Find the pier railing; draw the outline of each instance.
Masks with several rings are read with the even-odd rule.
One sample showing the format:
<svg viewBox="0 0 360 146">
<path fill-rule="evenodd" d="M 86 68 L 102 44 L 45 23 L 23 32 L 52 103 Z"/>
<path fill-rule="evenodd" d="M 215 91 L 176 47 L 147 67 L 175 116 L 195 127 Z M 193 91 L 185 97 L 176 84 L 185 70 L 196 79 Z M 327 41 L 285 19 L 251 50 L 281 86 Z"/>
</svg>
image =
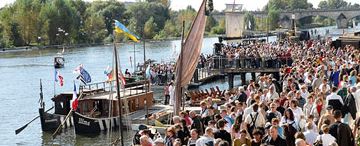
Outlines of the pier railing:
<svg viewBox="0 0 360 146">
<path fill-rule="evenodd" d="M 230 58 L 219 56 L 215 56 L 210 59 L 211 64 L 212 62 L 211 68 L 214 69 L 223 69 L 232 68 L 245 69 L 249 69 L 270 68 L 268 69 L 275 68 L 279 68 L 285 65 L 290 66 L 291 66 L 292 62 L 293 62 L 291 58 L 292 57 L 248 57 Z"/>
<path fill-rule="evenodd" d="M 114 81 L 109 81 L 107 82 L 92 83 L 90 84 L 84 85 L 80 85 L 79 90 L 80 93 L 91 94 L 102 92 L 115 92 L 116 90 L 116 82 Z M 125 86 L 121 85 L 120 92 L 120 96 L 121 98 L 125 97 L 149 92 L 149 82 L 147 81 L 137 81 L 139 82 L 127 83 Z"/>
</svg>

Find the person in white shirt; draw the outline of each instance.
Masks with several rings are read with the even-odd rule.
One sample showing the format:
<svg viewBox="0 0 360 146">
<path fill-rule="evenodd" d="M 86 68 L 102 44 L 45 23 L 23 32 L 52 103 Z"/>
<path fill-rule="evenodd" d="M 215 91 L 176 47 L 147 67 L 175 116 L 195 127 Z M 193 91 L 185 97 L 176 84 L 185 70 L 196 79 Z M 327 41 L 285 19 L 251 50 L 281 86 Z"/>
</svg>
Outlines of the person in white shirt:
<svg viewBox="0 0 360 146">
<path fill-rule="evenodd" d="M 274 86 L 272 86 L 269 88 L 269 92 L 266 94 L 266 98 L 267 102 L 271 101 L 277 98 L 279 98 L 279 95 L 275 90 Z"/>
<path fill-rule="evenodd" d="M 336 143 L 336 138 L 334 137 L 330 134 L 329 133 L 329 126 L 325 124 L 324 123 L 321 127 L 321 128 L 323 132 L 323 134 L 322 134 L 318 136 L 317 135 L 316 141 L 317 141 L 321 140 L 323 145 L 324 146 L 328 146 L 332 144 L 332 143 Z"/>
<path fill-rule="evenodd" d="M 314 105 L 314 99 L 312 95 L 310 95 L 309 97 L 308 95 L 307 101 L 304 106 L 303 108 L 305 116 L 305 117 L 309 117 L 307 116 L 311 115 L 311 111 Z"/>
<path fill-rule="evenodd" d="M 248 124 L 252 125 L 253 124 L 252 121 L 253 118 L 255 122 L 255 125 L 255 127 L 264 127 L 265 123 L 265 120 L 263 115 L 259 112 L 258 113 L 259 106 L 258 104 L 254 104 L 253 107 L 253 112 L 252 112 L 246 116 L 245 121 L 245 125 Z"/>
<path fill-rule="evenodd" d="M 196 142 L 196 146 L 206 146 L 206 143 L 209 143 L 213 142 L 213 145 L 215 140 L 213 137 L 215 136 L 213 136 L 213 132 L 212 128 L 208 127 L 205 129 L 205 134 L 199 138 Z"/>
<path fill-rule="evenodd" d="M 337 95 L 337 88 L 335 87 L 332 88 L 332 93 L 326 97 L 326 103 L 327 107 L 329 105 L 333 106 L 334 110 L 342 110 L 342 106 L 344 105 L 343 98 L 342 100 L 341 96 Z"/>
<path fill-rule="evenodd" d="M 313 123 L 306 123 L 305 129 L 306 129 L 304 133 L 305 138 L 307 143 L 309 144 L 313 144 L 316 140 L 316 138 L 319 134 L 314 131 L 313 128 Z"/>
<path fill-rule="evenodd" d="M 175 87 L 173 86 L 173 82 L 170 82 L 169 85 L 169 90 L 170 98 L 169 105 L 171 105 L 171 106 L 175 104 Z"/>
<path fill-rule="evenodd" d="M 297 106 L 298 104 L 297 100 L 294 99 L 290 101 L 290 108 L 292 111 L 294 115 L 295 119 L 300 120 L 300 116 L 303 115 L 304 115 L 304 114 L 301 108 Z"/>
<path fill-rule="evenodd" d="M 330 91 L 330 85 L 327 84 L 327 79 L 323 79 L 322 85 L 321 83 L 318 89 L 320 89 L 318 90 L 324 93 L 329 93 Z"/>
<path fill-rule="evenodd" d="M 304 98 L 304 99 L 308 99 L 307 98 L 310 94 L 307 89 L 307 86 L 306 85 L 302 85 L 301 88 L 300 92 L 300 96 Z"/>
<path fill-rule="evenodd" d="M 294 117 L 294 114 L 291 109 L 287 109 L 284 114 L 282 118 L 281 117 L 280 126 L 286 125 L 290 125 L 294 127 L 295 129 L 299 130 L 298 121 L 299 120 Z"/>
<path fill-rule="evenodd" d="M 360 84 L 359 82 L 356 86 L 357 89 L 355 93 L 354 94 L 354 95 L 356 106 L 357 111 L 360 111 Z M 360 112 L 357 112 L 357 117 L 359 117 L 360 116 Z"/>
</svg>

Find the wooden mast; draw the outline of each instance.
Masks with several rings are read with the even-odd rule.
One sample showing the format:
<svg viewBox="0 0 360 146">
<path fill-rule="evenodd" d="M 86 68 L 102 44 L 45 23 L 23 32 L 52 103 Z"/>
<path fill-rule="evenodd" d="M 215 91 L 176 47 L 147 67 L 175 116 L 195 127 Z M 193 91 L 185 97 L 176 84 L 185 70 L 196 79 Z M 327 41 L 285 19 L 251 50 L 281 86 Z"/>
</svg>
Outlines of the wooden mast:
<svg viewBox="0 0 360 146">
<path fill-rule="evenodd" d="M 116 91 L 118 99 L 119 115 L 119 126 L 120 136 L 121 146 L 124 146 L 123 135 L 123 131 L 120 129 L 123 127 L 122 122 L 122 105 L 120 95 L 120 86 L 118 74 L 118 61 L 116 45 L 115 40 L 115 34 L 113 30 L 113 42 L 114 48 L 113 46 L 114 50 L 115 64 L 115 71 L 116 87 Z"/>
<path fill-rule="evenodd" d="M 180 72 L 180 74 L 176 74 L 176 83 L 175 92 L 176 92 L 175 96 L 174 111 L 174 115 L 178 115 L 180 111 L 182 96 L 181 77 L 181 73 L 183 65 L 183 51 L 184 37 L 185 21 L 183 21 L 182 24 L 182 29 L 181 44 L 181 48 L 180 53 L 179 62 L 176 62 L 180 64 L 179 68 Z"/>
</svg>

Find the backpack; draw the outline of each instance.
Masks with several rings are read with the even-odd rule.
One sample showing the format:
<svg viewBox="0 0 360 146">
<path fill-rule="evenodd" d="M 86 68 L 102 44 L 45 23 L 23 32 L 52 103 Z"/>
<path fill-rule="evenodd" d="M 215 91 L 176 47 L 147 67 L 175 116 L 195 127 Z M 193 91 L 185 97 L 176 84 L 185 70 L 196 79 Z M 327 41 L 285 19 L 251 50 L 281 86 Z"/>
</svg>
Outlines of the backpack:
<svg viewBox="0 0 360 146">
<path fill-rule="evenodd" d="M 291 124 L 287 124 L 289 125 L 285 127 L 287 128 L 284 128 L 285 136 L 291 138 L 295 139 L 294 134 L 295 136 L 296 131 L 297 132 L 299 131 L 292 125 L 296 123 L 295 122 L 294 120 Z"/>
<path fill-rule="evenodd" d="M 256 124 L 255 123 L 257 119 L 258 115 L 258 112 L 256 112 L 255 119 L 250 113 L 251 120 L 251 124 L 247 124 L 248 133 L 249 133 L 252 138 L 252 133 L 256 126 L 255 127 Z"/>
</svg>

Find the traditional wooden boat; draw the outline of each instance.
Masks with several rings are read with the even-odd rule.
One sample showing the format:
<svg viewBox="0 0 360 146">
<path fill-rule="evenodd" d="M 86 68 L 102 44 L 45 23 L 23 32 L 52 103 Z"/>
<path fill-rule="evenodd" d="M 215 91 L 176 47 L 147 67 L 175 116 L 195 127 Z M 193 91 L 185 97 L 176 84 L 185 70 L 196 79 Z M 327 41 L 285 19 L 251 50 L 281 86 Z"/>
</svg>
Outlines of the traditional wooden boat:
<svg viewBox="0 0 360 146">
<path fill-rule="evenodd" d="M 109 83 L 104 82 L 100 83 L 96 83 L 84 86 L 80 86 L 80 92 L 84 95 L 78 99 L 78 108 L 73 112 L 73 116 L 75 129 L 75 134 L 86 135 L 95 135 L 99 134 L 103 131 L 119 128 L 120 123 L 119 104 L 117 94 L 113 89 L 114 87 L 111 82 Z M 132 112 L 143 109 L 147 106 L 148 107 L 152 106 L 153 102 L 153 92 L 149 90 L 149 83 L 144 81 L 136 82 L 135 83 L 127 84 L 127 87 L 126 87 L 120 91 L 121 107 L 122 114 L 123 120 L 126 114 Z M 125 120 L 122 121 L 123 128 L 131 125 L 126 125 Z"/>
<path fill-rule="evenodd" d="M 68 128 L 73 126 L 73 121 L 71 117 L 64 121 L 67 114 L 71 109 L 70 104 L 71 99 L 72 101 L 73 93 L 62 93 L 53 97 L 51 100 L 54 102 L 54 106 L 45 112 L 45 102 L 43 101 L 43 97 L 42 86 L 40 82 L 40 98 L 39 102 L 40 102 L 39 112 L 39 116 L 40 118 L 42 131 L 47 131 L 52 132 L 56 130 L 62 122 L 65 122 L 64 128 Z M 54 113 L 52 113 L 48 112 L 53 108 L 55 108 Z"/>
</svg>

